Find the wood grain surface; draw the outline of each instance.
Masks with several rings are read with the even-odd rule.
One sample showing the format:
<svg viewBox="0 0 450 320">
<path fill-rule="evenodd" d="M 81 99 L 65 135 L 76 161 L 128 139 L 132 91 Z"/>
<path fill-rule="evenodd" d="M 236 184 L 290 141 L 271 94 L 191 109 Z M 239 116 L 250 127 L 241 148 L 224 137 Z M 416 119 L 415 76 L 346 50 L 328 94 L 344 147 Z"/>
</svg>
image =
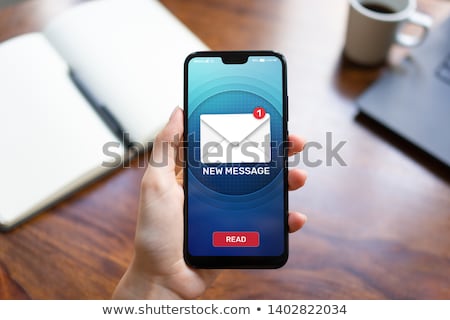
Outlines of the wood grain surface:
<svg viewBox="0 0 450 320">
<path fill-rule="evenodd" d="M 290 208 L 309 215 L 309 221 L 303 230 L 290 236 L 290 258 L 286 266 L 278 270 L 242 270 L 224 271 L 202 298 L 213 299 L 450 299 L 450 192 L 448 171 L 430 158 L 365 119 L 358 117 L 354 100 L 382 71 L 384 67 L 368 69 L 356 67 L 342 59 L 342 54 L 347 12 L 347 1 L 269 0 L 163 0 L 164 4 L 213 50 L 248 49 L 272 49 L 283 53 L 287 57 L 290 105 L 289 131 L 325 145 L 327 132 L 331 132 L 333 145 L 346 140 L 341 155 L 348 166 L 340 166 L 335 160 L 331 166 L 306 167 L 304 163 L 296 164 L 309 172 L 309 180 L 304 188 L 290 195 Z M 129 168 L 122 169 L 85 189 L 9 233 L 0 234 L 0 299 L 108 299 L 114 288 L 131 259 L 140 180 L 145 170 L 136 159 Z M 56 14 L 80 1 L 60 0 L 31 0 L 0 10 L 0 41 L 27 32 L 39 30 Z M 419 0 L 421 10 L 433 15 L 436 24 L 450 15 L 450 2 L 441 0 Z M 389 63 L 397 63 L 406 52 L 400 48 L 393 48 Z M 324 150 L 310 150 L 309 160 L 326 159 Z"/>
</svg>

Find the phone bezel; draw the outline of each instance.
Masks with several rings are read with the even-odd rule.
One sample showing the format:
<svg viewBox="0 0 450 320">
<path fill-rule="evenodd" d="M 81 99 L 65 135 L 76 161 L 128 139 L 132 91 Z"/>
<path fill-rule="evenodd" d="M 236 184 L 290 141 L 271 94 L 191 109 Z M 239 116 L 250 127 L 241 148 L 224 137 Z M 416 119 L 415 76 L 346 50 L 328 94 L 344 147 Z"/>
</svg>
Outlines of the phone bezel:
<svg viewBox="0 0 450 320">
<path fill-rule="evenodd" d="M 287 146 L 288 132 L 287 128 L 288 116 L 287 73 L 286 62 L 284 56 L 279 53 L 272 51 L 202 51 L 190 54 L 186 59 L 184 65 L 184 105 L 185 109 L 184 124 L 184 152 L 187 152 L 188 118 L 188 69 L 189 63 L 193 58 L 200 57 L 220 57 L 225 64 L 243 63 L 247 61 L 249 56 L 272 56 L 276 57 L 281 61 L 282 67 L 282 78 L 283 112 L 282 118 L 283 134 L 284 168 L 283 166 L 284 188 L 284 250 L 282 254 L 278 256 L 194 256 L 189 253 L 188 246 L 188 214 L 187 210 L 188 206 L 187 161 L 185 162 L 184 179 L 184 243 L 183 248 L 185 261 L 189 266 L 197 268 L 244 269 L 252 268 L 259 269 L 278 268 L 282 266 L 287 262 L 289 249 L 288 238 L 288 182 L 287 153 Z"/>
</svg>

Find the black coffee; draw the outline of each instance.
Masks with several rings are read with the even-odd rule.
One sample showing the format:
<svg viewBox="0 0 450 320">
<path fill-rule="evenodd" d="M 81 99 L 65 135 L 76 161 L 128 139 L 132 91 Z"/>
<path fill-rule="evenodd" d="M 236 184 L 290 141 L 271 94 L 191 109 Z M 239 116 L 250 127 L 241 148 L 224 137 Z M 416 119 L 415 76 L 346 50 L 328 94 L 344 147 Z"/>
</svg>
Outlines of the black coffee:
<svg viewBox="0 0 450 320">
<path fill-rule="evenodd" d="M 365 3 L 367 4 L 362 4 L 365 8 L 378 13 L 389 14 L 395 13 L 395 10 L 383 4 L 373 3 Z"/>
</svg>

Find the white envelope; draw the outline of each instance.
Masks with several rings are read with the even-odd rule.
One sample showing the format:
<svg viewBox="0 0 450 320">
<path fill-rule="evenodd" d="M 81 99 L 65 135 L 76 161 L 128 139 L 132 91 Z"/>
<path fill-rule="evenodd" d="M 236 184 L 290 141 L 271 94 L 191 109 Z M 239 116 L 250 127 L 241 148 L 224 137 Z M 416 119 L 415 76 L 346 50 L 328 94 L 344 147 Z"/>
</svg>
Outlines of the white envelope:
<svg viewBox="0 0 450 320">
<path fill-rule="evenodd" d="M 250 114 L 204 114 L 200 115 L 200 151 L 201 163 L 267 163 L 271 161 L 271 150 L 270 143 L 271 139 L 270 124 L 270 116 L 267 112 L 263 119 L 256 119 L 251 112 Z"/>
</svg>

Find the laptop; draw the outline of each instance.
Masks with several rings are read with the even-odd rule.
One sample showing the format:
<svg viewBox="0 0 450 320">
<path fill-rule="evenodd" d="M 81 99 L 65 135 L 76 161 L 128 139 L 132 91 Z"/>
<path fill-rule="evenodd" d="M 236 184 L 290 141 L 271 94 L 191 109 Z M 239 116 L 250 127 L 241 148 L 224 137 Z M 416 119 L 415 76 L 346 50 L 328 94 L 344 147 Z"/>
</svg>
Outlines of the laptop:
<svg viewBox="0 0 450 320">
<path fill-rule="evenodd" d="M 450 17 L 442 24 L 431 30 L 425 42 L 420 46 L 411 50 L 410 55 L 399 65 L 387 71 L 367 90 L 357 99 L 361 113 L 376 121 L 410 142 L 441 162 L 450 168 Z"/>
</svg>

